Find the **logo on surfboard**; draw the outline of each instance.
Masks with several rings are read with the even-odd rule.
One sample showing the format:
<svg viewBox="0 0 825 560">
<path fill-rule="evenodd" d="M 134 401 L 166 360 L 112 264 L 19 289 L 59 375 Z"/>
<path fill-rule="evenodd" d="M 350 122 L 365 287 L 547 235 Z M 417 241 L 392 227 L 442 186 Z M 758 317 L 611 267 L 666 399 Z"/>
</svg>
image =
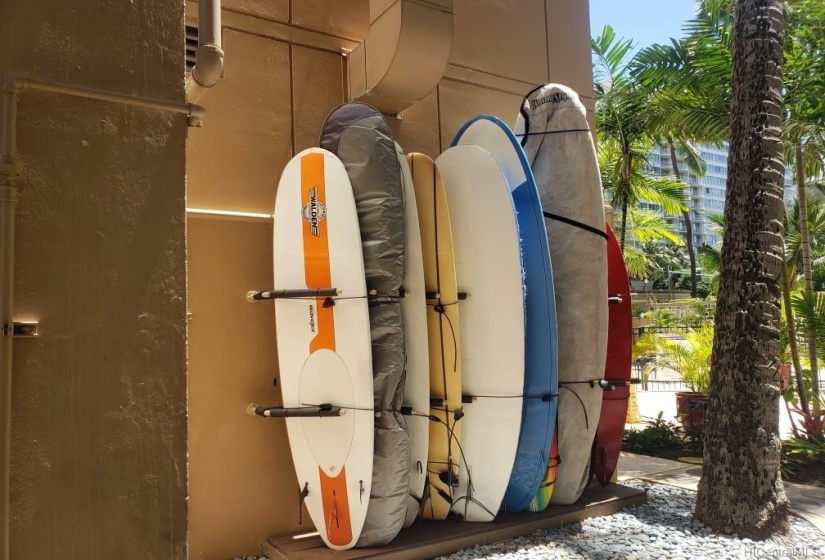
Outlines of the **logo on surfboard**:
<svg viewBox="0 0 825 560">
<path fill-rule="evenodd" d="M 556 93 L 537 99 L 533 99 L 529 100 L 530 108 L 535 109 L 540 106 L 547 103 L 560 103 L 571 99 L 570 95 L 564 92 L 556 92 Z"/>
<path fill-rule="evenodd" d="M 320 231 L 319 224 L 326 216 L 326 207 L 323 202 L 319 201 L 317 196 L 318 186 L 313 186 L 309 191 L 309 201 L 302 207 L 302 217 L 310 226 L 310 233 L 316 237 L 320 237 Z"/>
<path fill-rule="evenodd" d="M 309 308 L 309 319 L 310 329 L 312 333 L 316 333 L 316 321 L 315 306 L 310 303 Z"/>
</svg>

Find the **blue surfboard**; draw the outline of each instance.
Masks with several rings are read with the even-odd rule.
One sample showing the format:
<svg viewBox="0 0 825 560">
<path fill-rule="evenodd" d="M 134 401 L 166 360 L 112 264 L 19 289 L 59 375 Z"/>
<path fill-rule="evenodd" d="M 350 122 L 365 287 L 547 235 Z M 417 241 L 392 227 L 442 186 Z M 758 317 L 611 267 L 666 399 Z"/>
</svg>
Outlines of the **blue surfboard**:
<svg viewBox="0 0 825 560">
<path fill-rule="evenodd" d="M 544 218 L 538 192 L 529 163 L 519 141 L 509 127 L 499 118 L 489 115 L 479 115 L 466 122 L 453 138 L 451 145 L 468 144 L 484 148 L 493 156 L 506 177 L 514 202 L 520 234 L 525 290 L 525 354 L 524 397 L 521 426 L 516 458 L 502 506 L 504 512 L 517 512 L 527 508 L 545 478 L 548 460 L 556 425 L 558 382 L 558 348 L 556 310 L 552 269 Z"/>
</svg>

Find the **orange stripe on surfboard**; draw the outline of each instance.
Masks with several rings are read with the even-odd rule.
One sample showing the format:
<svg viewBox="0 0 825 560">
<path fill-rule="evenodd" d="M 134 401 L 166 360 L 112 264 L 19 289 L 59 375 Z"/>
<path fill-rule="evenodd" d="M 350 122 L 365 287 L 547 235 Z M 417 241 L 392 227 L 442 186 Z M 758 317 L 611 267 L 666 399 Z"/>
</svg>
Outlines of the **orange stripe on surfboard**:
<svg viewBox="0 0 825 560">
<path fill-rule="evenodd" d="M 319 468 L 323 506 L 325 515 L 327 538 L 331 544 L 342 546 L 349 544 L 352 540 L 352 533 L 348 499 L 345 468 L 335 477 L 329 477 Z"/>
<path fill-rule="evenodd" d="M 324 154 L 320 153 L 311 153 L 301 158 L 301 180 L 304 254 L 305 275 L 307 288 L 331 288 L 331 278 L 325 184 Z M 327 538 L 331 544 L 342 546 L 350 544 L 353 538 L 348 499 L 346 471 L 344 467 L 336 477 L 330 477 L 319 467 L 320 484 Z M 336 350 L 335 338 L 334 307 L 323 307 L 324 297 L 319 297 L 314 304 L 314 312 L 316 316 L 316 334 L 309 346 L 310 354 L 320 349 Z"/>
<path fill-rule="evenodd" d="M 325 176 L 324 171 L 324 155 L 320 153 L 311 153 L 301 158 L 301 177 L 303 232 L 305 274 L 307 288 L 331 288 L 331 277 L 329 253 L 328 225 L 326 218 Z M 317 298 L 315 304 L 317 333 L 310 343 L 310 353 L 320 349 L 329 349 L 335 351 L 335 330 L 333 308 L 322 305 L 325 298 Z"/>
</svg>

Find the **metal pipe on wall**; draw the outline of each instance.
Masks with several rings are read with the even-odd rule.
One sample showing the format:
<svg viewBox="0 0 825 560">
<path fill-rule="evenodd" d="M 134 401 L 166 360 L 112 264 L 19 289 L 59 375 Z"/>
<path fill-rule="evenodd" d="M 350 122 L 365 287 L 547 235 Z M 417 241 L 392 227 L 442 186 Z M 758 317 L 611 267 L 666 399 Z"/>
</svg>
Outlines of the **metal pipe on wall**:
<svg viewBox="0 0 825 560">
<path fill-rule="evenodd" d="M 11 415 L 12 340 L 14 333 L 13 307 L 14 236 L 15 218 L 15 207 L 17 195 L 16 140 L 16 126 L 17 114 L 16 91 L 2 91 L 2 119 L 0 151 L 0 327 L 2 327 L 2 341 L 0 348 L 0 423 L 0 501 L 0 559 L 8 560 L 10 556 L 9 539 L 10 459 Z"/>
<path fill-rule="evenodd" d="M 129 95 L 82 87 L 24 78 L 18 78 L 11 81 L 8 89 L 15 91 L 36 90 L 47 92 L 58 93 L 72 96 L 105 101 L 134 106 L 165 111 L 187 115 L 189 126 L 197 127 L 201 126 L 206 113 L 205 107 L 192 103 L 177 103 Z"/>
<path fill-rule="evenodd" d="M 221 0 L 198 0 L 198 45 L 196 55 L 196 61 L 186 85 L 187 99 L 195 101 L 205 94 L 207 90 L 216 84 L 223 74 L 224 62 L 224 54 L 221 41 L 222 24 L 221 15 Z"/>
</svg>

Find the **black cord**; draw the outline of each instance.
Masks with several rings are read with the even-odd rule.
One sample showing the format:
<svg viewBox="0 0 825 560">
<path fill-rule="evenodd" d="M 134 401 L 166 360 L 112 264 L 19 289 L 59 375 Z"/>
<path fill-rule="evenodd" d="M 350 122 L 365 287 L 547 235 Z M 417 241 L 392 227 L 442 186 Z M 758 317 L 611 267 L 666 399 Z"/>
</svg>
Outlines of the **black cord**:
<svg viewBox="0 0 825 560">
<path fill-rule="evenodd" d="M 382 409 L 351 406 L 339 405 L 331 405 L 337 408 L 344 410 L 363 411 L 375 413 L 377 412 L 382 413 L 403 413 L 405 407 L 397 408 L 392 408 Z M 303 403 L 298 407 L 292 407 L 297 409 L 308 408 L 322 408 L 328 405 L 326 403 L 318 405 Z"/>
<path fill-rule="evenodd" d="M 338 301 L 359 299 L 378 300 L 391 300 L 393 301 L 405 299 L 400 295 L 389 295 L 367 294 L 368 295 L 356 296 L 305 296 L 286 298 L 276 298 L 283 300 L 298 300 L 315 301 L 323 299 L 324 303 L 324 307 L 329 307 Z M 378 303 L 385 303 L 382 301 L 378 301 Z"/>
<path fill-rule="evenodd" d="M 450 330 L 454 351 L 454 359 L 453 372 L 457 372 L 458 360 L 458 343 L 454 327 L 450 318 L 446 313 L 446 307 L 450 306 L 457 305 L 457 301 L 449 303 L 443 303 L 439 297 L 437 303 L 428 303 L 427 305 L 433 308 L 434 311 L 439 314 L 441 319 L 446 319 L 448 325 Z M 442 346 L 443 344 L 443 327 L 442 327 L 441 334 Z M 446 377 L 443 378 L 445 388 L 447 385 Z M 442 365 L 444 360 L 443 349 L 443 345 L 442 348 Z"/>
<path fill-rule="evenodd" d="M 567 384 L 560 384 L 560 389 L 564 388 L 568 390 L 576 396 L 580 403 L 585 417 L 585 426 L 589 431 L 589 423 L 586 406 L 584 404 L 582 400 L 577 393 L 568 387 L 564 386 Z M 581 383 L 579 382 L 568 382 L 571 383 Z"/>
<path fill-rule="evenodd" d="M 428 488 L 432 487 L 428 492 L 431 497 L 433 491 L 452 507 L 452 488 L 451 480 L 454 475 L 453 468 L 455 464 L 452 460 L 452 441 L 455 440 L 463 459 L 463 451 L 458 440 L 455 436 L 454 429 L 446 422 L 434 414 L 425 414 L 413 412 L 410 415 L 429 418 L 432 421 L 438 422 L 444 425 L 448 433 L 448 450 L 446 462 L 434 461 L 428 461 L 427 473 L 430 475 L 440 476 L 441 471 L 435 471 L 430 469 L 430 464 L 439 465 L 443 464 L 447 465 L 448 480 L 445 484 L 450 492 L 449 494 L 436 487 L 429 476 L 427 486 Z M 434 516 L 434 507 L 431 499 L 430 504 L 431 512 L 431 516 Z M 440 412 L 444 412 L 449 417 L 450 411 L 445 408 L 444 410 L 436 409 Z M 463 415 L 454 420 L 457 422 Z M 456 418 L 456 413 L 453 413 L 453 417 Z"/>
<path fill-rule="evenodd" d="M 554 457 L 549 458 L 547 464 L 547 468 L 544 480 L 540 486 L 540 488 L 546 488 L 555 484 L 557 477 L 555 477 L 549 481 L 547 479 L 552 469 L 556 469 L 561 463 L 560 457 L 557 455 Z"/>
<path fill-rule="evenodd" d="M 550 402 L 555 399 L 559 395 L 558 394 L 547 394 L 539 396 L 531 396 L 522 394 L 518 395 L 470 395 L 470 397 L 475 398 L 502 399 L 539 399 L 545 402 Z"/>
<path fill-rule="evenodd" d="M 490 514 L 491 517 L 495 517 L 495 514 L 482 503 L 471 496 L 474 487 L 469 468 L 466 468 L 468 464 L 462 447 L 457 438 L 455 438 L 456 444 L 459 450 L 461 459 L 467 473 L 467 478 L 468 482 L 467 487 L 467 492 L 464 496 L 460 497 L 456 500 L 451 502 L 451 509 L 463 500 L 466 500 L 468 504 L 473 502 L 486 512 Z M 454 437 L 454 431 L 448 424 L 436 416 L 434 415 L 429 415 L 430 419 L 444 424 L 450 435 L 451 441 Z M 466 519 L 467 507 L 465 504 L 465 514 L 464 516 Z"/>
<path fill-rule="evenodd" d="M 473 490 L 474 486 L 466 458 L 462 447 L 457 438 L 455 440 L 459 450 L 461 459 L 467 473 L 467 478 L 468 482 L 466 495 L 461 497 L 456 500 L 451 502 L 451 509 L 456 505 L 462 501 L 475 504 L 494 518 L 495 514 L 481 502 L 472 497 Z M 433 415 L 428 415 L 431 420 L 444 424 L 448 431 L 451 440 L 455 437 L 453 429 L 445 422 L 437 416 Z M 467 509 L 467 505 L 465 505 L 464 516 L 466 519 Z M 412 413 L 415 415 L 426 416 L 422 414 Z"/>
</svg>

